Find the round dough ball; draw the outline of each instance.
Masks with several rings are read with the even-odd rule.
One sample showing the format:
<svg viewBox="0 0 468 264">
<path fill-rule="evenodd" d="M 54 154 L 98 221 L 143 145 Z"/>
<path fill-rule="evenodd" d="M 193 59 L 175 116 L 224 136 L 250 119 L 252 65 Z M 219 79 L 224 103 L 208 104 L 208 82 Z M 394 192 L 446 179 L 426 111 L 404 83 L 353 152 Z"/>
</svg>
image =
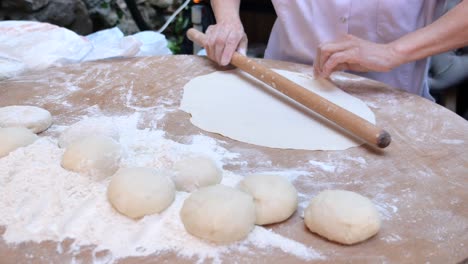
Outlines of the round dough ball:
<svg viewBox="0 0 468 264">
<path fill-rule="evenodd" d="M 186 199 L 180 212 L 180 216 L 186 230 L 194 236 L 216 242 L 231 242 L 244 239 L 254 227 L 255 223 L 255 205 L 251 196 L 237 189 L 218 184 L 213 186 L 204 187 L 194 192 Z"/>
<path fill-rule="evenodd" d="M 305 223 L 309 230 L 322 236 L 330 240 L 344 244 L 351 245 L 365 240 L 376 234 L 380 228 L 380 219 L 377 210 L 369 199 L 363 196 L 353 192 L 341 190 L 327 190 L 320 193 L 312 199 L 308 207 L 306 208 L 304 217 Z"/>
<path fill-rule="evenodd" d="M 125 215 L 132 218 L 139 218 L 148 215 L 162 212 L 174 201 L 175 195 L 175 188 L 173 183 L 165 174 L 149 168 L 125 168 L 118 171 L 112 178 L 107 191 L 107 195 L 110 202 L 116 210 Z"/>
<path fill-rule="evenodd" d="M 26 128 L 22 127 L 9 127 L 7 128 L 0 128 L 0 158 L 6 156 L 11 152 L 18 148 L 26 146 L 34 142 L 38 138 L 37 135 L 32 132 Z"/>
<path fill-rule="evenodd" d="M 256 214 L 256 225 L 263 225 L 281 222 L 287 219 L 296 211 L 298 202 L 298 195 L 296 190 L 292 184 L 289 181 L 282 177 L 277 175 L 249 175 L 239 183 L 239 188 L 253 196 L 255 202 Z"/>
<path fill-rule="evenodd" d="M 195 190 L 199 188 L 220 183 L 222 179 L 222 172 L 217 166 L 214 161 L 209 158 L 201 156 L 193 156 L 191 157 L 186 157 L 180 160 L 174 164 L 174 180 L 177 190 L 182 191 L 190 192 Z"/>
<path fill-rule="evenodd" d="M 45 109 L 33 106 L 18 106 L 9 106 L 0 108 L 0 127 L 24 127 L 29 129 L 35 133 L 39 133 L 44 131 L 51 126 L 52 122 L 52 117 L 50 113 Z"/>
<path fill-rule="evenodd" d="M 66 148 L 61 164 L 63 168 L 71 171 L 88 174 L 95 177 L 99 180 L 112 175 L 118 170 L 121 156 L 121 152 L 120 145 L 111 138 L 103 136 L 90 136 L 78 141 L 76 141 Z"/>
<path fill-rule="evenodd" d="M 94 135 L 106 136 L 112 138 L 118 142 L 120 137 L 118 129 L 116 125 L 110 120 L 106 118 L 89 118 L 80 121 L 72 125 L 62 132 L 59 138 L 58 143 L 59 147 L 65 148 L 72 143 L 83 138 Z"/>
</svg>

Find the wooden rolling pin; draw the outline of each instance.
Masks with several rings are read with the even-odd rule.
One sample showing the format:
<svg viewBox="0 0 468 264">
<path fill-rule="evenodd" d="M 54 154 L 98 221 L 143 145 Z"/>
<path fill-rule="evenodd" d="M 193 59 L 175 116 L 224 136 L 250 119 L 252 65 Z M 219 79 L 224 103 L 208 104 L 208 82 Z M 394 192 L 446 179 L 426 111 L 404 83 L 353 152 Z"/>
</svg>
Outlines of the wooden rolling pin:
<svg viewBox="0 0 468 264">
<path fill-rule="evenodd" d="M 383 148 L 387 147 L 391 141 L 391 137 L 389 133 L 364 119 L 345 109 L 308 90 L 266 67 L 239 53 L 235 52 L 232 57 L 230 63 L 287 96 L 311 110 L 326 118 L 330 121 L 350 132 L 354 135 L 362 139 L 367 143 Z M 205 46 L 205 35 L 201 32 L 194 29 L 189 29 L 187 33 L 188 38 L 200 46 Z"/>
</svg>

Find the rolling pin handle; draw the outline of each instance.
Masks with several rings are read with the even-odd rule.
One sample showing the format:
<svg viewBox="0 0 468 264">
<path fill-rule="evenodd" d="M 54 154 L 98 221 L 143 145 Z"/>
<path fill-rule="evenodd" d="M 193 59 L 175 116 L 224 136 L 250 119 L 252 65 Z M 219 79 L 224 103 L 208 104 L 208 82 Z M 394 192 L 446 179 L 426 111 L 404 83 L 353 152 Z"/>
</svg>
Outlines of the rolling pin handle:
<svg viewBox="0 0 468 264">
<path fill-rule="evenodd" d="M 391 142 L 391 136 L 387 131 L 383 130 L 382 130 L 380 134 L 379 134 L 377 139 L 377 143 L 376 145 L 380 148 L 386 148 Z"/>
<path fill-rule="evenodd" d="M 206 38 L 205 34 L 193 28 L 191 28 L 187 31 L 187 35 L 188 39 L 189 39 L 198 45 L 202 47 L 204 47 L 205 46 Z"/>
</svg>

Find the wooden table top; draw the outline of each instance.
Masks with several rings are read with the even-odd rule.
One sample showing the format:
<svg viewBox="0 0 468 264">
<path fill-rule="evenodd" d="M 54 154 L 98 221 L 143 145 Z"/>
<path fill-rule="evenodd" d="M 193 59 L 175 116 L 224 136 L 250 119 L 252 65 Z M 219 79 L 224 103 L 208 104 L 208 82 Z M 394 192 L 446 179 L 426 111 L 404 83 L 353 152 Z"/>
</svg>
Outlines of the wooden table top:
<svg viewBox="0 0 468 264">
<path fill-rule="evenodd" d="M 194 56 L 162 56 L 91 62 L 54 68 L 0 81 L 0 106 L 23 104 L 43 107 L 52 113 L 55 125 L 69 125 L 77 121 L 89 108 L 97 105 L 103 113 L 111 115 L 129 114 L 137 111 L 141 112 L 142 121 L 140 125 L 165 130 L 169 139 L 182 141 L 194 135 L 202 134 L 226 142 L 222 147 L 240 154 L 245 163 L 225 164 L 224 169 L 243 175 L 253 171 L 266 170 L 275 171 L 296 169 L 310 172 L 307 176 L 298 177 L 293 183 L 300 193 L 306 194 L 307 199 L 325 189 L 344 189 L 357 192 L 372 199 L 377 205 L 382 216 L 382 227 L 378 235 L 362 243 L 352 246 L 342 246 L 327 241 L 307 231 L 300 215 L 307 200 L 302 196 L 300 209 L 288 221 L 268 227 L 276 232 L 311 247 L 326 258 L 316 262 L 339 263 L 349 262 L 364 263 L 386 262 L 397 263 L 457 263 L 468 257 L 468 136 L 468 122 L 446 109 L 427 100 L 354 75 L 338 73 L 332 79 L 344 90 L 366 102 L 376 115 L 377 125 L 387 130 L 392 135 L 393 143 L 383 151 L 364 146 L 356 147 L 341 151 L 315 151 L 274 149 L 247 144 L 200 130 L 189 122 L 190 115 L 177 109 L 183 94 L 183 87 L 191 78 L 220 69 L 206 59 Z M 3 263 L 67 263 L 74 257 L 68 252 L 56 253 L 57 242 L 25 243 L 18 245 L 9 245 L 0 237 L 0 255 Z M 279 250 L 260 251 L 254 256 L 246 256 L 239 252 L 232 252 L 224 257 L 225 262 L 299 263 L 304 261 Z M 190 262 L 194 260 L 178 258 L 174 253 L 168 252 L 163 254 L 144 257 L 121 259 L 119 263 Z M 265 60 L 258 61 L 270 67 L 308 73 L 312 69 L 304 65 Z M 160 114 L 161 107 L 170 110 L 156 123 L 152 122 L 154 116 Z M 84 248 L 81 259 L 86 262 L 91 259 L 91 250 Z M 0 235 L 5 231 L 5 227 L 0 227 Z M 44 135 L 58 136 L 45 131 Z M 319 162 L 330 167 L 318 166 Z"/>
</svg>

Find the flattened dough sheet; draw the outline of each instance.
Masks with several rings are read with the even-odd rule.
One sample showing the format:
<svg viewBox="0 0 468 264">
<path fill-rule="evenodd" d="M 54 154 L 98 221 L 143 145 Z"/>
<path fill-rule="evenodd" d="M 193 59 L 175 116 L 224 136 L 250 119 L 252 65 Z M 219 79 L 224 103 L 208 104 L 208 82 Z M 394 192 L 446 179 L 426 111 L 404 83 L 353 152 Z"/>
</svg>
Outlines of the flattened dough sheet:
<svg viewBox="0 0 468 264">
<path fill-rule="evenodd" d="M 180 108 L 191 115 L 191 123 L 206 131 L 217 133 L 235 140 L 266 147 L 286 149 L 325 150 L 342 150 L 362 144 L 362 142 L 348 134 L 340 128 L 313 112 L 245 73 L 238 70 L 216 72 L 194 78 L 185 85 L 183 97 Z M 301 73 L 279 70 L 274 70 L 278 73 L 340 106 L 375 124 L 375 115 L 363 101 L 346 93 L 330 83 L 320 83 L 311 76 Z"/>
</svg>

